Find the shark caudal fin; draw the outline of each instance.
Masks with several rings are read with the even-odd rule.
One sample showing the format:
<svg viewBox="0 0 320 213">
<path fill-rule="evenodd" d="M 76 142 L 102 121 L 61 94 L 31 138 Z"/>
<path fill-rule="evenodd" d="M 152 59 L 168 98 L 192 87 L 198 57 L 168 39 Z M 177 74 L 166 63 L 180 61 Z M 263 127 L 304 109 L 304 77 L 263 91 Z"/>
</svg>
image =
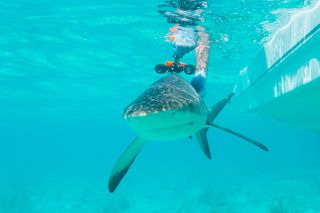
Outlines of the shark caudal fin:
<svg viewBox="0 0 320 213">
<path fill-rule="evenodd" d="M 235 93 L 231 93 L 225 98 L 220 101 L 211 107 L 210 107 L 207 120 L 208 123 L 212 123 L 217 116 L 218 116 L 225 106 L 226 104 L 230 102 L 230 100 L 234 94 Z M 207 134 L 209 127 L 205 127 L 198 132 L 196 134 L 197 139 L 201 149 L 202 149 L 203 153 L 207 156 L 208 159 L 211 159 L 211 154 L 210 149 L 207 138 Z"/>
<path fill-rule="evenodd" d="M 114 167 L 111 174 L 109 178 L 108 187 L 108 188 L 111 193 L 114 192 L 121 181 L 126 174 L 128 170 L 141 150 L 146 142 L 147 141 L 139 137 L 137 137 L 128 147 L 125 151 L 121 156 Z"/>
<path fill-rule="evenodd" d="M 196 133 L 196 136 L 198 140 L 200 146 L 205 155 L 210 159 L 211 159 L 211 154 L 207 138 L 207 133 L 209 128 L 212 127 L 216 128 L 234 135 L 256 146 L 265 151 L 269 151 L 267 147 L 263 144 L 253 139 L 236 132 L 227 128 L 219 126 L 220 125 L 213 124 L 213 122 L 220 113 L 223 110 L 227 103 L 229 103 L 234 94 L 235 93 L 230 93 L 227 97 L 223 99 L 211 107 L 210 107 L 207 120 L 207 124 L 205 128 L 201 129 L 200 131 Z"/>
</svg>

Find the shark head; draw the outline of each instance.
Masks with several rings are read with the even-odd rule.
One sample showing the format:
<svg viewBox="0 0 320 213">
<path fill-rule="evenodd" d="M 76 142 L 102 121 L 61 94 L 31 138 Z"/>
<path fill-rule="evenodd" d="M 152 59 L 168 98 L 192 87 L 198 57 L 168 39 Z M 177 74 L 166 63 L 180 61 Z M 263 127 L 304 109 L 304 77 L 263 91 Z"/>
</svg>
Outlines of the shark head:
<svg viewBox="0 0 320 213">
<path fill-rule="evenodd" d="M 206 106 L 200 96 L 190 84 L 183 78 L 175 74 L 171 74 L 157 81 L 148 89 L 135 99 L 124 111 L 124 118 L 135 133 L 145 140 L 169 140 L 186 137 L 200 130 L 205 125 L 208 111 Z"/>
</svg>

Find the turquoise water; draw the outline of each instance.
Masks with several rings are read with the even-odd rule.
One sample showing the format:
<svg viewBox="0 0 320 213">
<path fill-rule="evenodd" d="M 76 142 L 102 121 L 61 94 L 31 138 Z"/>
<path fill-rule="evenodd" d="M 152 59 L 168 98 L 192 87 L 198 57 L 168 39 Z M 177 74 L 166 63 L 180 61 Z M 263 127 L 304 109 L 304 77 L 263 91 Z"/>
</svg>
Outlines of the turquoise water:
<svg viewBox="0 0 320 213">
<path fill-rule="evenodd" d="M 187 139 L 160 143 L 151 141 L 144 149 L 115 193 L 111 195 L 107 190 L 107 180 L 115 162 L 135 136 L 122 118 L 122 111 L 135 97 L 160 76 L 153 72 L 153 65 L 170 59 L 173 47 L 163 39 L 170 26 L 157 12 L 157 6 L 161 1 L 152 0 L 148 1 L 51 1 L 47 0 L 29 1 L 13 1 L 3 0 L 0 4 L 0 170 L 0 212 L 190 212 L 320 212 L 320 135 L 300 129 L 291 127 L 281 122 L 250 114 L 238 114 L 226 109 L 216 122 L 259 140 L 269 147 L 270 152 L 266 153 L 218 130 L 210 130 L 208 135 L 213 157 L 211 161 L 207 160 L 200 150 L 196 141 Z M 206 27 L 211 36 L 212 51 L 209 67 L 207 104 L 211 105 L 229 93 L 237 81 L 239 70 L 252 59 L 270 33 L 265 29 L 265 25 L 276 23 L 279 17 L 271 12 L 275 10 L 299 8 L 308 3 L 301 1 L 234 0 L 220 2 L 210 1 L 204 15 Z M 194 52 L 185 57 L 185 62 L 193 64 Z"/>
</svg>

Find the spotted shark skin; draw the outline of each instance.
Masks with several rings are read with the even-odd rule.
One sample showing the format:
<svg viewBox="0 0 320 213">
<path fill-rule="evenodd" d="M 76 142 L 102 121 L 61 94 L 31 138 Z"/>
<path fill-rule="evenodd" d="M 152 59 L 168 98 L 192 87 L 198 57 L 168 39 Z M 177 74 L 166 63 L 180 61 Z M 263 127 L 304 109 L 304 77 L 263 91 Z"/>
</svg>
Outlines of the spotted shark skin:
<svg viewBox="0 0 320 213">
<path fill-rule="evenodd" d="M 129 117 L 140 116 L 144 116 L 153 113 L 165 112 L 165 111 L 174 109 L 178 110 L 195 103 L 199 103 L 203 101 L 200 96 L 189 83 L 183 78 L 178 75 L 173 74 L 169 77 L 165 77 L 157 81 L 151 85 L 152 86 L 139 96 L 125 109 L 124 116 L 125 120 Z"/>
</svg>

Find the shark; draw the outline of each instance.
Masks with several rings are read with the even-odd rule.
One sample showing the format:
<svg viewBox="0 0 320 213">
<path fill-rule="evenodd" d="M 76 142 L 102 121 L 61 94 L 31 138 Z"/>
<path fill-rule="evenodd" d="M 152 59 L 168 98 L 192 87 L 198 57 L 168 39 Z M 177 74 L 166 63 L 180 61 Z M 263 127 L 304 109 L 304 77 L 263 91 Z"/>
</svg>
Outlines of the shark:
<svg viewBox="0 0 320 213">
<path fill-rule="evenodd" d="M 211 154 L 207 136 L 208 129 L 212 127 L 229 133 L 241 138 L 265 151 L 269 151 L 267 147 L 261 143 L 253 139 L 225 127 L 218 125 L 213 122 L 235 93 L 231 93 L 211 107 L 207 107 L 203 99 L 190 83 L 180 75 L 176 74 L 168 74 L 168 75 L 156 81 L 130 104 L 125 109 L 123 115 L 129 126 L 137 135 L 137 136 L 120 157 L 116 163 L 110 175 L 108 185 L 109 192 L 113 193 L 116 189 L 121 181 L 125 176 L 138 155 L 148 141 L 164 141 L 173 140 L 190 137 L 195 135 L 201 149 L 207 158 L 211 160 Z"/>
</svg>

